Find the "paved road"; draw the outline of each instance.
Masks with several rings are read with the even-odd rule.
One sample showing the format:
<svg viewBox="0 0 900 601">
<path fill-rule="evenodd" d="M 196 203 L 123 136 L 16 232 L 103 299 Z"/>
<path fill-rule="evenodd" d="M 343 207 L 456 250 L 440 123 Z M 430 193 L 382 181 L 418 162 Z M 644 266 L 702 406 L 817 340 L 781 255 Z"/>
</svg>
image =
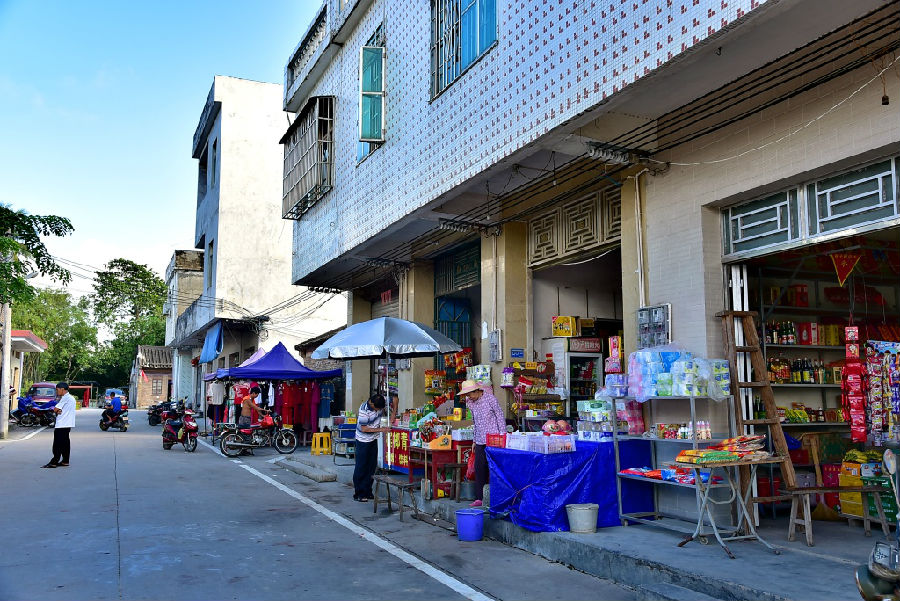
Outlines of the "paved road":
<svg viewBox="0 0 900 601">
<path fill-rule="evenodd" d="M 4 600 L 159 599 L 636 599 L 635 592 L 492 541 L 462 543 L 448 530 L 413 520 L 400 522 L 396 515 L 373 515 L 371 505 L 352 502 L 350 488 L 336 483 L 318 484 L 277 466 L 275 450 L 262 450 L 240 461 L 230 460 L 203 444 L 192 455 L 179 446 L 164 452 L 158 427 L 148 427 L 144 412 L 131 411 L 132 427 L 127 433 L 98 430 L 99 409 L 79 409 L 73 436 L 70 468 L 38 469 L 50 458 L 51 429 L 21 440 L 27 431 L 11 429 L 11 441 L 0 441 L 0 478 L 6 507 L 3 551 L 0 555 L 0 598 Z"/>
</svg>

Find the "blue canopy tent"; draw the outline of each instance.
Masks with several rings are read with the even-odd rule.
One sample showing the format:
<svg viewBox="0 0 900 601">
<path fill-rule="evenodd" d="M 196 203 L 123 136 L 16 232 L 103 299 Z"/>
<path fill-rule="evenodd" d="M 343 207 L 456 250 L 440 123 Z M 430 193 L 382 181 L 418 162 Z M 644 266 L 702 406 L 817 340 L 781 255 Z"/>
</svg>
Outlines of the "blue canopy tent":
<svg viewBox="0 0 900 601">
<path fill-rule="evenodd" d="M 342 376 L 342 370 L 317 371 L 305 367 L 299 360 L 292 356 L 285 346 L 279 342 L 273 349 L 251 364 L 228 369 L 227 378 L 235 380 L 295 380 L 328 379 Z"/>
</svg>

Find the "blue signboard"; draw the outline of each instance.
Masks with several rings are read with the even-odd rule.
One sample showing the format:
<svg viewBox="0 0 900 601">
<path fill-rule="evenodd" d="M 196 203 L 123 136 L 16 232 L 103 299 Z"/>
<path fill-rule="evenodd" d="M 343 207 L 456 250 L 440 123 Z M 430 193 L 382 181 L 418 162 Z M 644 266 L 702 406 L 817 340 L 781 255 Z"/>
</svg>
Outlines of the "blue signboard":
<svg viewBox="0 0 900 601">
<path fill-rule="evenodd" d="M 524 348 L 510 348 L 510 357 L 513 359 L 520 358 L 518 359 L 523 359 L 525 355 Z"/>
</svg>

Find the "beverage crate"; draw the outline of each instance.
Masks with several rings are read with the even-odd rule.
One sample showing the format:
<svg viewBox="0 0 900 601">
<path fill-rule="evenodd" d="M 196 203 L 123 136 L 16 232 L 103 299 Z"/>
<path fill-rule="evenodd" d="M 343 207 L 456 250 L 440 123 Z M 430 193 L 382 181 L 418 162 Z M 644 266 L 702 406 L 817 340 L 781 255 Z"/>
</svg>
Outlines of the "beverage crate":
<svg viewBox="0 0 900 601">
<path fill-rule="evenodd" d="M 506 446 L 506 434 L 495 434 L 487 433 L 486 436 L 486 446 L 496 447 L 503 448 Z"/>
<path fill-rule="evenodd" d="M 506 449 L 524 450 L 522 451 L 528 450 L 529 442 L 528 444 L 528 439 L 536 436 L 529 436 L 528 434 L 519 432 L 514 432 L 507 435 L 506 440 Z"/>
<path fill-rule="evenodd" d="M 528 451 L 544 454 L 549 454 L 571 452 L 575 451 L 575 435 L 551 435 L 549 436 L 528 436 Z"/>
</svg>

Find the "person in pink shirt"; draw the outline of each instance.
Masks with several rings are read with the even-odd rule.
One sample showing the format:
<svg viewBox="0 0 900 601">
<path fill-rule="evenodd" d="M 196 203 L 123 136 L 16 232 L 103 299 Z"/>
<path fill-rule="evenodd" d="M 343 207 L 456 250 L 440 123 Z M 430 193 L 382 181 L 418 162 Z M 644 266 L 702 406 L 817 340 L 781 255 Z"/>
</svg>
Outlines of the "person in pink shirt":
<svg viewBox="0 0 900 601">
<path fill-rule="evenodd" d="M 475 485 L 476 483 L 475 500 L 470 506 L 477 507 L 483 506 L 483 487 L 488 481 L 489 473 L 485 450 L 487 434 L 497 434 L 506 433 L 506 426 L 504 412 L 497 399 L 493 394 L 490 385 L 482 385 L 472 380 L 466 380 L 461 384 L 459 395 L 473 414 L 474 426 Z"/>
</svg>

